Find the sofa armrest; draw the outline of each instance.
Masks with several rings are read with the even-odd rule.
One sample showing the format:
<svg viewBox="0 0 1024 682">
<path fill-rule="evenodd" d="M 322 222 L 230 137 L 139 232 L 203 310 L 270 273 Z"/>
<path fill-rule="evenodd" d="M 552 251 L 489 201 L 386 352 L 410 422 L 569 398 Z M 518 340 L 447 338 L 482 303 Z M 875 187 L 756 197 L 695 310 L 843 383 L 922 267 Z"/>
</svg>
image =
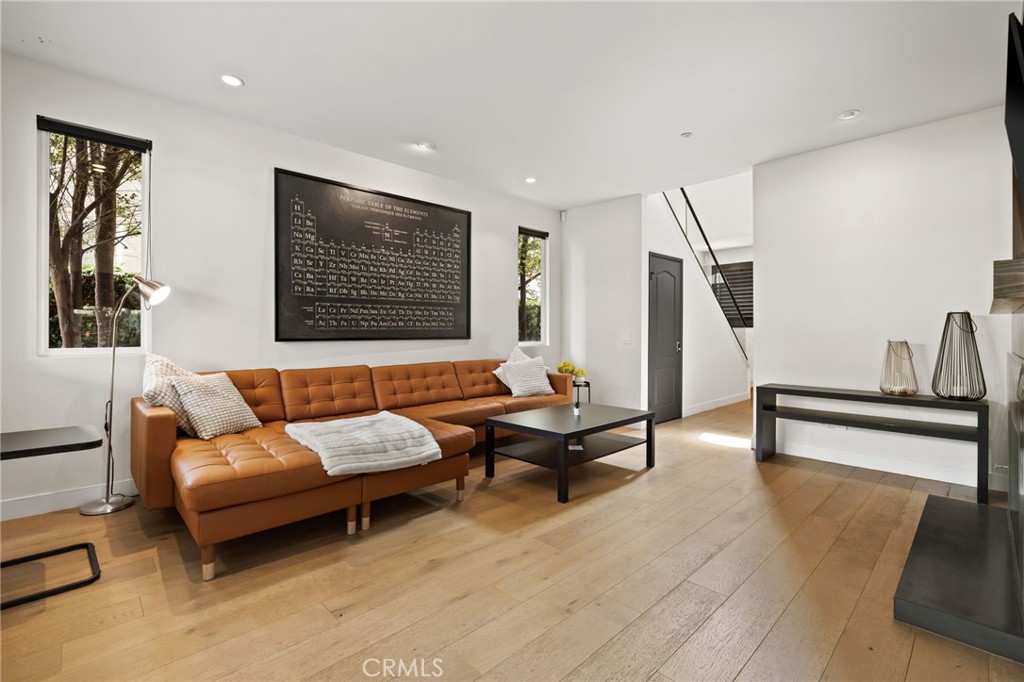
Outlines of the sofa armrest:
<svg viewBox="0 0 1024 682">
<path fill-rule="evenodd" d="M 170 458 L 177 442 L 177 421 L 175 413 L 169 407 L 155 406 L 136 396 L 131 402 L 131 472 L 144 506 L 148 509 L 174 507 L 174 486 L 170 463 Z"/>
<path fill-rule="evenodd" d="M 548 372 L 548 378 L 555 393 L 572 397 L 572 386 L 573 380 L 572 375 L 561 373 L 556 373 Z"/>
</svg>

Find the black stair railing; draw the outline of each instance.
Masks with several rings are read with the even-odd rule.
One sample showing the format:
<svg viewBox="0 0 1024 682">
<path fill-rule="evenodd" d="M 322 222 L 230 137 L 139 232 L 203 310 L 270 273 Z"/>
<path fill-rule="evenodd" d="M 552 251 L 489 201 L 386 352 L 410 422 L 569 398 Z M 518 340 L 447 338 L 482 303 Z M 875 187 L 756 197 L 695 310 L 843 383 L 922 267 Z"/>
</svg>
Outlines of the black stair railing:
<svg viewBox="0 0 1024 682">
<path fill-rule="evenodd" d="M 685 189 L 681 187 L 680 190 L 683 196 L 689 215 L 693 217 L 708 253 L 710 254 L 730 300 L 735 309 L 735 316 L 740 322 L 743 327 L 748 327 L 748 320 L 744 315 L 726 276 L 691 204 Z M 725 309 L 725 300 L 717 293 L 715 284 L 711 282 L 706 271 L 702 268 L 700 269 L 706 281 L 719 302 L 720 308 L 728 323 L 739 348 L 745 359 L 749 361 L 746 351 L 736 332 L 729 313 Z M 682 235 L 695 259 L 699 263 L 701 262 L 681 221 L 666 192 L 661 193 Z"/>
<path fill-rule="evenodd" d="M 718 272 L 722 277 L 722 281 L 741 321 L 743 327 L 748 327 L 747 321 L 743 314 L 734 292 L 725 275 L 714 251 L 712 248 L 700 221 L 693 208 L 685 188 L 680 187 L 686 206 L 696 225 Z"/>
</svg>

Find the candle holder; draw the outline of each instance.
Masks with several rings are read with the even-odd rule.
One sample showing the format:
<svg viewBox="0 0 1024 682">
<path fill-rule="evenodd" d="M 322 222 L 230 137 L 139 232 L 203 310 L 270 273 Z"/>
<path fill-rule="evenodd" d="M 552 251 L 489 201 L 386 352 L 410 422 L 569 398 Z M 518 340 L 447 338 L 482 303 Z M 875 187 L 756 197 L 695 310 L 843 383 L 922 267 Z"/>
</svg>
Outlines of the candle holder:
<svg viewBox="0 0 1024 682">
<path fill-rule="evenodd" d="M 918 386 L 912 360 L 913 354 L 907 341 L 903 340 L 896 341 L 887 340 L 882 372 L 880 380 L 880 389 L 883 394 L 902 396 L 912 396 L 917 394 Z"/>
<path fill-rule="evenodd" d="M 977 328 L 969 312 L 951 312 L 947 315 L 932 381 L 932 389 L 935 395 L 945 398 L 957 400 L 980 400 L 987 392 L 975 335 Z"/>
</svg>

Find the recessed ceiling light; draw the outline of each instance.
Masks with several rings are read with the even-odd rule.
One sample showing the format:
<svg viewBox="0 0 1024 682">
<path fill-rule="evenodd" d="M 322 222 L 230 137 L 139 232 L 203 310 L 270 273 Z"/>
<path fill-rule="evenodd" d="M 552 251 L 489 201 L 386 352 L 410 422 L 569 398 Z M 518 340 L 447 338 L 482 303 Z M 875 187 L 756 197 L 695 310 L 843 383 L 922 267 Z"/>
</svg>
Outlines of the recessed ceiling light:
<svg viewBox="0 0 1024 682">
<path fill-rule="evenodd" d="M 244 85 L 244 81 L 240 78 L 236 76 L 228 74 L 221 75 L 222 82 L 229 86 L 234 87 L 241 87 Z"/>
<path fill-rule="evenodd" d="M 688 132 L 684 132 L 679 135 L 683 138 L 689 138 L 693 136 L 692 132 L 686 131 Z"/>
<path fill-rule="evenodd" d="M 415 145 L 418 149 L 426 151 L 432 151 L 436 149 L 435 143 L 428 141 L 420 141 Z"/>
<path fill-rule="evenodd" d="M 845 121 L 851 120 L 859 116 L 862 112 L 858 109 L 850 109 L 839 114 L 837 119 Z"/>
<path fill-rule="evenodd" d="M 537 179 L 534 177 L 527 177 L 526 179 L 525 177 L 525 182 L 531 184 L 536 183 Z"/>
</svg>

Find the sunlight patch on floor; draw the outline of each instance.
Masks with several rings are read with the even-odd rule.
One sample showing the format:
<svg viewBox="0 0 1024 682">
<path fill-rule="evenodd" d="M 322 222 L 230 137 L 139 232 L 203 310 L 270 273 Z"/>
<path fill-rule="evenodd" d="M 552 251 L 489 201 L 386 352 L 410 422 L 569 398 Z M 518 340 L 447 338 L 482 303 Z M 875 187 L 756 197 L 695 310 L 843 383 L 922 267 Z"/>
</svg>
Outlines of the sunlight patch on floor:
<svg viewBox="0 0 1024 682">
<path fill-rule="evenodd" d="M 704 432 L 698 437 L 702 441 L 723 446 L 751 450 L 751 440 L 747 438 L 731 436 L 716 433 Z"/>
</svg>

